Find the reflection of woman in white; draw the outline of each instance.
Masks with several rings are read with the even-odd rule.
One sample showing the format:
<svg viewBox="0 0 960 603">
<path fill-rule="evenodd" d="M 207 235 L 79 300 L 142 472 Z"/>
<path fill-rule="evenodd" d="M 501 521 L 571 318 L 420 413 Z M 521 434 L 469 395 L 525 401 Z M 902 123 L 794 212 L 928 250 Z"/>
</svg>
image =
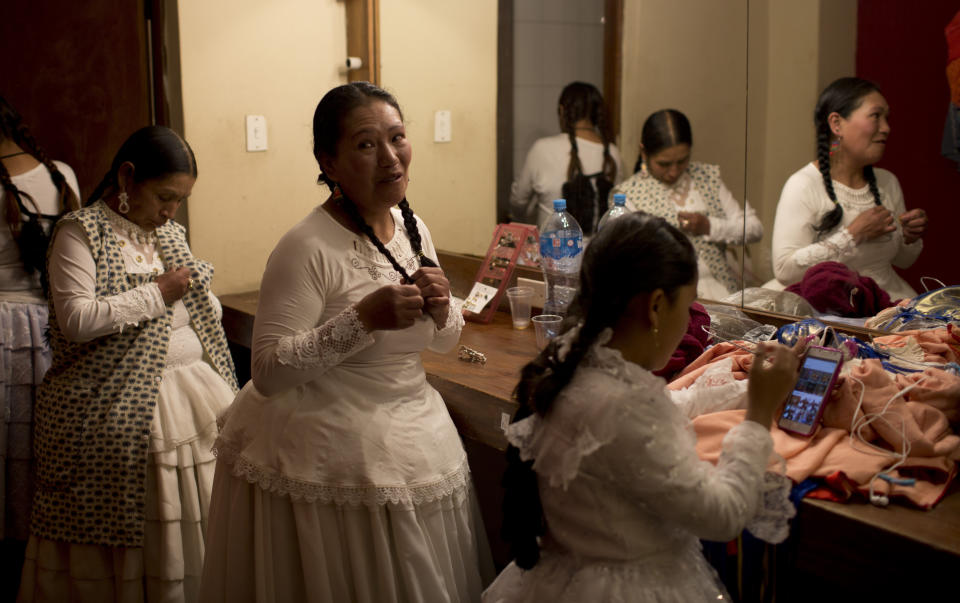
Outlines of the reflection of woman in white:
<svg viewBox="0 0 960 603">
<path fill-rule="evenodd" d="M 633 176 L 616 187 L 614 192 L 624 193 L 627 199 L 626 206 L 632 211 L 644 211 L 661 217 L 684 232 L 691 240 L 697 250 L 699 279 L 697 294 L 699 298 L 720 299 L 742 287 L 739 272 L 731 266 L 727 256 L 727 246 L 754 243 L 763 237 L 762 225 L 751 205 L 745 204 L 746 212 L 722 181 L 719 166 L 691 161 L 692 134 L 689 121 L 683 113 L 672 109 L 664 109 L 651 114 L 644 123 L 641 136 L 641 154 Z"/>
<path fill-rule="evenodd" d="M 511 194 L 511 213 L 515 221 L 532 223 L 542 226 L 553 213 L 553 200 L 563 197 L 563 186 L 577 171 L 591 178 L 597 193 L 597 205 L 589 222 L 580 224 L 586 234 L 591 234 L 607 206 L 607 197 L 612 185 L 622 178 L 619 150 L 611 141 L 607 132 L 607 120 L 602 95 L 593 85 L 581 82 L 573 82 L 564 88 L 559 99 L 557 110 L 562 133 L 537 140 L 528 153 L 519 179 L 514 182 Z"/>
<path fill-rule="evenodd" d="M 916 291 L 894 272 L 892 266 L 909 267 L 922 251 L 922 238 L 928 219 L 923 209 L 906 211 L 902 192 L 896 178 L 890 171 L 872 167 L 882 157 L 890 130 L 887 117 L 890 108 L 874 83 L 849 76 L 835 81 L 824 90 L 818 101 L 814 116 L 817 135 L 817 161 L 808 164 L 791 176 L 784 186 L 777 209 L 773 237 L 773 268 L 777 279 L 766 286 L 780 288 L 800 281 L 807 269 L 821 262 L 836 261 L 863 275 L 871 278 L 895 300 L 916 296 Z"/>
</svg>

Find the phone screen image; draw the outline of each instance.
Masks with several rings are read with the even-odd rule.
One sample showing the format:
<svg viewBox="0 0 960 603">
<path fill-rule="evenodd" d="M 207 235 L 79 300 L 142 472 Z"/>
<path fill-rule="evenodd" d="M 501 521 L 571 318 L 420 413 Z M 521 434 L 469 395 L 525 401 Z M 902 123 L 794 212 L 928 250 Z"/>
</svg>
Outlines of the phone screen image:
<svg viewBox="0 0 960 603">
<path fill-rule="evenodd" d="M 815 430 L 839 370 L 842 356 L 839 351 L 822 348 L 812 348 L 804 360 L 795 386 L 788 398 L 778 423 L 782 429 L 803 435 L 811 435 Z"/>
</svg>

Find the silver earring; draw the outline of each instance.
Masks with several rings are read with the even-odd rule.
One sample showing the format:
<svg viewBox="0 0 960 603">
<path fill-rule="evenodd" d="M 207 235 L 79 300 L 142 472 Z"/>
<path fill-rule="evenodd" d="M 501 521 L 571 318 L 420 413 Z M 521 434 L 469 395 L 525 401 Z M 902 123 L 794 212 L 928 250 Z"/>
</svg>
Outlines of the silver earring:
<svg viewBox="0 0 960 603">
<path fill-rule="evenodd" d="M 119 202 L 118 209 L 119 213 L 125 214 L 130 211 L 130 207 L 128 202 L 129 196 L 125 191 L 121 191 L 118 196 Z"/>
</svg>

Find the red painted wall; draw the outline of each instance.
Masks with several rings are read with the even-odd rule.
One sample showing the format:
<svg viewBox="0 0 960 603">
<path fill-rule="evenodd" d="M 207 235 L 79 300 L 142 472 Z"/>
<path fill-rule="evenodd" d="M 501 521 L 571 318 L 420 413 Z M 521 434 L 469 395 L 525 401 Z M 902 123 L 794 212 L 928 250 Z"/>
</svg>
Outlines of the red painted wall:
<svg viewBox="0 0 960 603">
<path fill-rule="evenodd" d="M 924 238 L 924 250 L 914 265 L 908 269 L 899 271 L 916 290 L 923 291 L 920 276 L 933 276 L 947 284 L 960 284 L 960 173 L 955 162 L 945 159 L 940 152 L 942 135 L 950 94 L 946 76 L 947 49 L 944 29 L 960 8 L 960 0 L 924 0 L 918 3 L 899 0 L 858 0 L 857 76 L 877 82 L 890 106 L 891 136 L 884 158 L 878 165 L 893 172 L 898 178 L 903 189 L 907 208 L 923 207 L 930 217 L 930 225 Z"/>
</svg>

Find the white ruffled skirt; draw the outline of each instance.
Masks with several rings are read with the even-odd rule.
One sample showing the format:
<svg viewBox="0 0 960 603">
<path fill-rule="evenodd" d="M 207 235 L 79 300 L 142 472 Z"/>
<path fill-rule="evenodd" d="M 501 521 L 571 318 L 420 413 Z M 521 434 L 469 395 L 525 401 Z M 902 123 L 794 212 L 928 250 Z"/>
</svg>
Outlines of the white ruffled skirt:
<svg viewBox="0 0 960 603">
<path fill-rule="evenodd" d="M 144 547 L 128 548 L 73 544 L 29 537 L 18 602 L 190 602 L 197 601 L 204 556 L 204 538 L 216 460 L 211 450 L 217 435 L 216 417 L 233 401 L 234 392 L 211 366 L 189 353 L 192 359 L 183 364 L 169 364 L 164 373 L 152 424 L 147 471 Z"/>
<path fill-rule="evenodd" d="M 48 322 L 48 309 L 46 303 L 25 303 L 2 301 L 0 305 L 0 539 L 28 540 L 29 532 L 29 517 L 35 483 L 31 431 L 35 390 L 50 365 L 51 355 L 44 337 Z"/>
<path fill-rule="evenodd" d="M 524 571 L 511 562 L 483 594 L 483 603 L 581 603 L 589 601 L 601 601 L 605 603 L 684 603 L 714 601 L 732 601 L 715 571 L 703 556 L 698 543 L 693 539 L 690 547 L 685 551 L 666 553 L 629 561 L 587 562 L 556 550 L 542 550 L 540 561 L 530 570 Z"/>
<path fill-rule="evenodd" d="M 203 602 L 249 602 L 458 603 L 479 602 L 482 590 L 495 576 L 478 504 L 470 482 L 450 494 L 415 504 L 340 504 L 330 501 L 294 499 L 286 495 L 272 493 L 235 472 L 223 454 L 218 461 L 213 493 L 213 512 L 207 534 L 208 547 L 200 597 Z"/>
</svg>

